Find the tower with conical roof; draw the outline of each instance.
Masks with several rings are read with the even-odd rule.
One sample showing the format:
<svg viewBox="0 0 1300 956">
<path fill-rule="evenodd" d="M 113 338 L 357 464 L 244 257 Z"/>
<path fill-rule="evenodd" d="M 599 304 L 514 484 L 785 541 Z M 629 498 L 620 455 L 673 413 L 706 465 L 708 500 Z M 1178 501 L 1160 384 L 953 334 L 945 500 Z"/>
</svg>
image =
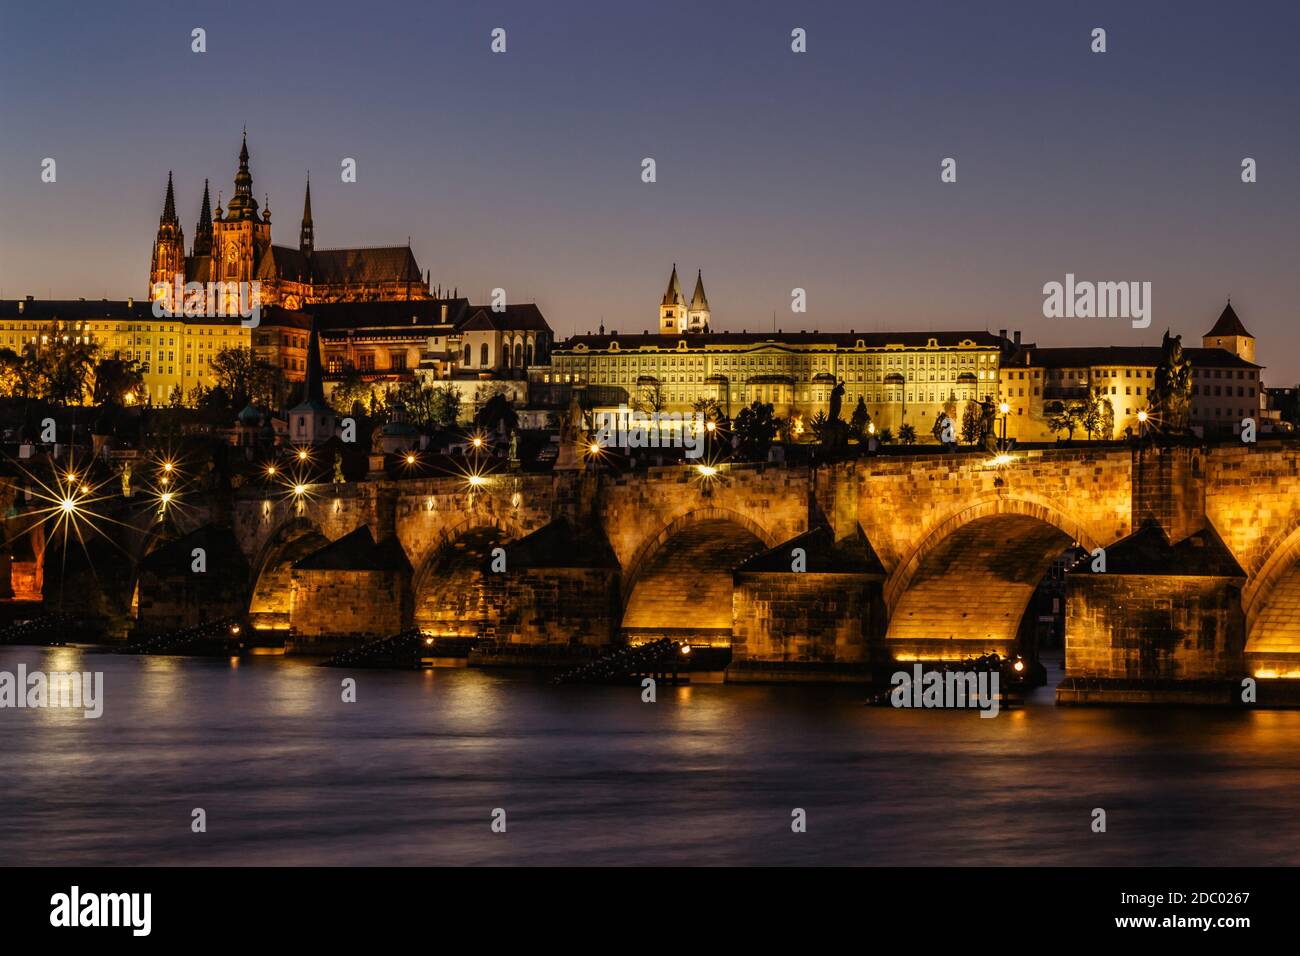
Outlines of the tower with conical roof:
<svg viewBox="0 0 1300 956">
<path fill-rule="evenodd" d="M 183 284 L 185 271 L 184 236 L 176 212 L 172 173 L 169 172 L 162 215 L 153 250 L 150 277 L 150 299 L 162 298 L 170 304 L 176 275 L 180 273 Z"/>
<path fill-rule="evenodd" d="M 1232 307 L 1230 299 L 1212 329 L 1203 335 L 1203 347 L 1208 348 L 1217 348 L 1226 350 L 1251 363 L 1255 363 L 1255 337 L 1248 332 Z"/>
<path fill-rule="evenodd" d="M 674 262 L 668 286 L 661 303 L 659 328 L 660 334 L 671 334 L 685 330 L 687 326 L 687 307 Z"/>
<path fill-rule="evenodd" d="M 205 179 L 204 191 L 202 197 L 201 208 L 196 230 L 192 254 L 196 257 L 206 257 L 211 255 L 213 230 L 212 225 L 212 214 L 209 190 L 209 182 Z"/>
<path fill-rule="evenodd" d="M 310 258 L 314 247 L 314 228 L 312 219 L 310 185 L 310 179 L 308 175 L 306 186 L 303 215 L 300 233 L 300 250 L 305 257 Z"/>
<path fill-rule="evenodd" d="M 698 270 L 696 283 L 688 311 L 688 331 L 696 333 L 708 332 L 710 323 L 710 311 L 702 280 L 702 270 Z"/>
<path fill-rule="evenodd" d="M 323 371 L 319 337 L 316 325 L 313 321 L 308 343 L 307 366 L 303 401 L 288 411 L 291 439 L 296 444 L 321 444 L 334 436 L 335 426 L 335 414 L 325 400 L 323 389 Z"/>
</svg>

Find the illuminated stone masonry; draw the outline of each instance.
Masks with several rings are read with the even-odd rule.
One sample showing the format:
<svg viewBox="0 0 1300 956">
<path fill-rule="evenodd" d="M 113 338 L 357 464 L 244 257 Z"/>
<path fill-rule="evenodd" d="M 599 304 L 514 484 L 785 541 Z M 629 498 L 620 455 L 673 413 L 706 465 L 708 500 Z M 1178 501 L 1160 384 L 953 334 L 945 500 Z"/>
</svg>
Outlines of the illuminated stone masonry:
<svg viewBox="0 0 1300 956">
<path fill-rule="evenodd" d="M 546 474 L 498 473 L 478 487 L 453 478 L 315 486 L 302 500 L 273 500 L 252 487 L 237 492 L 232 508 L 198 514 L 175 534 L 183 544 L 146 553 L 143 533 L 122 542 L 133 560 L 114 573 L 61 582 L 66 601 L 90 619 L 115 620 L 114 634 L 193 620 L 177 602 L 202 599 L 223 610 L 243 606 L 254 626 L 285 630 L 295 650 L 318 650 L 329 637 L 355 641 L 415 625 L 431 636 L 488 639 L 513 645 L 600 646 L 670 636 L 731 651 L 731 679 L 868 679 L 874 670 L 908 660 L 947 660 L 1022 647 L 1033 588 L 1066 550 L 1082 558 L 1064 578 L 1067 677 L 1094 680 L 1199 680 L 1300 675 L 1300 462 L 1290 446 L 1265 443 L 1033 451 L 1001 464 L 974 453 L 877 457 L 813 469 L 772 464 L 723 466 L 712 478 L 687 465 L 623 474 L 585 470 Z M 184 555 L 184 540 L 226 512 L 234 517 L 229 534 L 248 570 L 242 596 L 180 587 L 167 555 Z M 12 550 L 43 556 L 47 544 L 17 533 Z M 55 593 L 46 555 L 45 596 Z"/>
</svg>

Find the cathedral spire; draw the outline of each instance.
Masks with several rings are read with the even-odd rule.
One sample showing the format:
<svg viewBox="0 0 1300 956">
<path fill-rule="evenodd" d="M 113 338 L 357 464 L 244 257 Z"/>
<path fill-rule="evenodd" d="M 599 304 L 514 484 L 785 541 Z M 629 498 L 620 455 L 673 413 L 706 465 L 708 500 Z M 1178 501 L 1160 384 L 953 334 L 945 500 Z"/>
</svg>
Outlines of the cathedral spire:
<svg viewBox="0 0 1300 956">
<path fill-rule="evenodd" d="M 311 208 L 310 178 L 308 173 L 306 188 L 303 215 L 300 236 L 300 249 L 304 255 L 310 256 L 314 246 L 314 231 Z"/>
<path fill-rule="evenodd" d="M 711 315 L 707 298 L 703 287 L 702 270 L 697 272 L 697 280 L 688 312 L 688 330 L 696 332 L 705 332 L 709 331 Z"/>
<path fill-rule="evenodd" d="M 708 309 L 708 303 L 702 281 L 702 270 L 697 271 L 697 282 L 695 287 L 691 304 L 691 309 Z"/>
<path fill-rule="evenodd" d="M 169 171 L 168 181 L 165 196 L 164 209 L 160 221 L 160 226 L 165 225 L 177 225 L 178 221 L 176 213 L 174 196 L 172 172 Z"/>
<path fill-rule="evenodd" d="M 196 229 L 193 254 L 197 256 L 210 254 L 213 233 L 212 218 L 208 180 L 205 179 L 204 191 L 202 198 L 200 215 Z"/>
<path fill-rule="evenodd" d="M 234 180 L 235 184 L 235 193 L 227 207 L 227 218 L 234 220 L 257 218 L 257 204 L 252 192 L 252 177 L 248 166 L 249 154 L 245 129 L 239 157 L 239 168 Z"/>
</svg>

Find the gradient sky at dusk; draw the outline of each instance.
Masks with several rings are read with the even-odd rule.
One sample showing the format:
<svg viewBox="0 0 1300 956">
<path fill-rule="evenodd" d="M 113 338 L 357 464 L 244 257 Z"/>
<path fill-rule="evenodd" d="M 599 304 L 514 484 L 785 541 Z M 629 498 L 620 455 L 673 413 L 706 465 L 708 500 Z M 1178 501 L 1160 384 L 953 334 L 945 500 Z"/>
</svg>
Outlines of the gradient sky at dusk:
<svg viewBox="0 0 1300 956">
<path fill-rule="evenodd" d="M 256 197 L 269 193 L 275 242 L 296 245 L 305 173 L 311 169 L 317 247 L 411 243 L 433 279 L 481 301 L 498 285 L 514 300 L 537 300 L 560 336 L 605 324 L 622 332 L 652 327 L 671 263 L 678 262 L 687 292 L 702 267 L 717 329 L 785 329 L 1018 328 L 1039 344 L 1156 344 L 1167 325 L 1197 345 L 1229 296 L 1254 335 L 1271 385 L 1300 379 L 1300 3 L 1231 2 L 655 3 L 390 3 L 26 3 L 0 1 L 0 298 L 145 295 L 150 252 L 170 168 L 188 244 L 192 239 L 204 177 L 230 198 L 242 124 L 247 123 Z M 1143 332 L 1123 320 L 1043 319 L 1041 286 L 1070 272 L 1082 279 L 1152 281 L 1154 324 Z M 808 315 L 790 314 L 790 289 L 808 289 Z M 1092 27 L 1108 29 L 1109 53 L 1089 52 Z M 958 159 L 958 184 L 940 183 L 940 160 Z M 1242 157 L 1258 160 L 1259 183 L 1240 183 Z M 790 52 L 790 29 L 807 29 L 809 53 Z M 190 53 L 192 27 L 208 30 L 208 53 Z M 508 30 L 508 53 L 489 52 L 489 31 Z M 358 183 L 340 183 L 341 158 L 357 159 Z M 57 159 L 58 183 L 40 183 L 40 161 Z M 644 156 L 658 161 L 658 183 L 639 181 Z"/>
</svg>

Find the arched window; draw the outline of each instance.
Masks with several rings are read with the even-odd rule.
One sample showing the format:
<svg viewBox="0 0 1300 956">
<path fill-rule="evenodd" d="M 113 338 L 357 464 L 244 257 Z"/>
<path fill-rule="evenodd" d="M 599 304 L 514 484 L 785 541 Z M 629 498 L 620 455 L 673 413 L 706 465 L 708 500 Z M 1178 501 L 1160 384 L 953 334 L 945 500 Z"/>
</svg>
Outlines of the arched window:
<svg viewBox="0 0 1300 956">
<path fill-rule="evenodd" d="M 471 346 L 467 344 L 464 347 L 464 364 L 468 367 L 471 363 Z"/>
<path fill-rule="evenodd" d="M 534 348 L 533 343 L 529 342 L 526 349 L 527 363 L 530 366 L 534 364 Z"/>
<path fill-rule="evenodd" d="M 514 348 L 514 364 L 517 366 L 523 366 L 523 345 L 517 341 Z"/>
<path fill-rule="evenodd" d="M 481 355 L 480 364 L 486 368 L 489 364 L 489 346 L 486 342 L 481 345 Z"/>
</svg>

